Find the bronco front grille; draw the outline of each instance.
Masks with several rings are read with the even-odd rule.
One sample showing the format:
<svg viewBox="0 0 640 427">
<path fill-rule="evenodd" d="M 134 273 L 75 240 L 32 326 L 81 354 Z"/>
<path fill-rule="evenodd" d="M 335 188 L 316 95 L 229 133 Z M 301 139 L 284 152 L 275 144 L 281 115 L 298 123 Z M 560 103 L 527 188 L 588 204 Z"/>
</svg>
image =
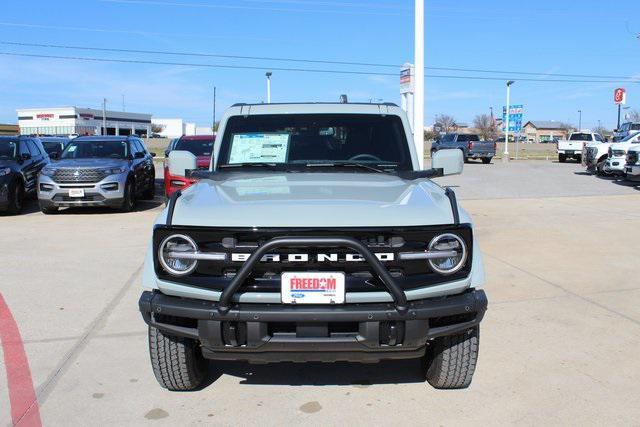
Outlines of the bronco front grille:
<svg viewBox="0 0 640 427">
<path fill-rule="evenodd" d="M 626 151 L 624 150 L 612 150 L 612 157 L 623 157 L 626 155 Z"/>
<path fill-rule="evenodd" d="M 55 170 L 53 177 L 53 181 L 60 183 L 92 183 L 99 182 L 107 176 L 106 172 L 100 169 L 64 169 L 63 168 Z"/>
<path fill-rule="evenodd" d="M 327 229 L 228 229 L 173 226 L 156 226 L 154 233 L 155 252 L 164 238 L 172 234 L 185 234 L 193 238 L 201 252 L 226 254 L 226 261 L 199 261 L 196 270 L 188 276 L 174 277 L 165 272 L 156 260 L 156 272 L 161 279 L 211 289 L 222 290 L 228 285 L 252 252 L 269 240 L 276 237 L 352 237 L 364 244 L 379 258 L 401 288 L 409 289 L 466 278 L 470 272 L 472 256 L 472 229 L 467 223 L 459 226 L 446 226 L 366 229 L 362 228 Z M 283 248 L 276 249 L 277 261 L 267 259 L 257 264 L 242 289 L 248 291 L 279 292 L 281 273 L 289 271 L 336 271 L 345 273 L 347 291 L 352 292 L 385 290 L 384 285 L 373 272 L 367 262 L 354 260 L 355 251 L 344 248 Z M 464 268 L 453 274 L 444 276 L 431 270 L 426 259 L 401 259 L 400 253 L 426 251 L 430 240 L 442 233 L 455 233 L 465 241 L 468 253 Z M 300 254 L 305 256 L 302 262 L 290 261 Z"/>
</svg>

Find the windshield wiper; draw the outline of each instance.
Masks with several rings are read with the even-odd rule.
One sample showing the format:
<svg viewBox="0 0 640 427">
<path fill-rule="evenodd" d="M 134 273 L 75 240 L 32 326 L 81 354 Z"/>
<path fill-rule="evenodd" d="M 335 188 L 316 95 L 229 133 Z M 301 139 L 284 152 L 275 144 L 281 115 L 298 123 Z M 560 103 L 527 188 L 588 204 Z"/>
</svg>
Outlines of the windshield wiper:
<svg viewBox="0 0 640 427">
<path fill-rule="evenodd" d="M 261 167 L 274 168 L 278 166 L 278 164 L 276 163 L 258 162 L 244 162 L 246 163 L 242 163 L 224 164 L 220 165 L 217 167 L 221 169 L 228 168 L 252 167 Z"/>
<path fill-rule="evenodd" d="M 356 162 L 344 161 L 346 162 L 329 162 L 307 163 L 306 166 L 309 167 L 353 167 L 365 169 L 371 171 L 378 173 L 389 174 L 393 172 L 386 170 L 379 168 L 394 168 L 398 166 L 398 164 L 393 162 L 377 164 L 374 166 L 367 164 Z"/>
</svg>

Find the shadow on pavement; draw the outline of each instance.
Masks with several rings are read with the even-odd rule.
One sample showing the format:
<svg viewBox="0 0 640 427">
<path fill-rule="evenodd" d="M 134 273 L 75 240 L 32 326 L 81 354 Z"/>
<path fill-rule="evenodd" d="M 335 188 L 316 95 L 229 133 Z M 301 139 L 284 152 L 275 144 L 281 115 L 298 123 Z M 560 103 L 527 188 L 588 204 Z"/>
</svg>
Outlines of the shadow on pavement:
<svg viewBox="0 0 640 427">
<path fill-rule="evenodd" d="M 369 364 L 341 362 L 331 363 L 276 363 L 261 365 L 254 365 L 242 362 L 211 362 L 210 365 L 212 373 L 204 388 L 214 383 L 218 378 L 224 374 L 242 378 L 241 384 L 254 385 L 287 385 L 292 386 L 315 385 L 324 386 L 331 385 L 365 387 L 375 384 L 420 383 L 425 382 L 425 376 L 422 365 L 422 359 L 408 359 L 406 360 L 392 360 Z"/>
</svg>

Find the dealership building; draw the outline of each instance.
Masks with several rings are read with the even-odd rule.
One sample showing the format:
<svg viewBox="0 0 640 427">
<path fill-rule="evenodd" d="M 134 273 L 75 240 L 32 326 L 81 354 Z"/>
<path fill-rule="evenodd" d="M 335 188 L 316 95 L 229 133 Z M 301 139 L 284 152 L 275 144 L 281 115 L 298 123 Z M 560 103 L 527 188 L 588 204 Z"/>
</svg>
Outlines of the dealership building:
<svg viewBox="0 0 640 427">
<path fill-rule="evenodd" d="M 36 108 L 18 109 L 17 111 L 20 134 L 27 135 L 69 135 L 73 134 L 84 135 L 150 135 L 152 123 L 151 114 L 136 113 L 117 111 L 106 111 L 103 118 L 103 110 L 98 109 L 71 107 L 56 107 L 54 108 Z"/>
</svg>

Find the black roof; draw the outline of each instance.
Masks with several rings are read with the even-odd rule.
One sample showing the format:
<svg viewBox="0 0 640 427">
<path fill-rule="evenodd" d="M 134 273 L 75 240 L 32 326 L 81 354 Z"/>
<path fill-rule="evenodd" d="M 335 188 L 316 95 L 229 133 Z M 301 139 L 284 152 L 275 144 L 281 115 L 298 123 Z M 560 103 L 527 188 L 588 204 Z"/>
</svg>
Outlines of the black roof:
<svg viewBox="0 0 640 427">
<path fill-rule="evenodd" d="M 106 135 L 108 136 L 100 135 L 92 135 L 90 136 L 79 136 L 73 139 L 75 141 L 126 141 L 132 138 L 139 138 L 134 136 L 120 136 Z"/>
<path fill-rule="evenodd" d="M 283 102 L 281 103 L 237 103 L 232 105 L 231 107 L 248 106 L 254 106 L 277 105 L 380 105 L 387 106 L 398 107 L 398 105 L 392 102 L 377 103 L 359 102 L 350 102 L 346 103 L 338 102 Z"/>
</svg>

